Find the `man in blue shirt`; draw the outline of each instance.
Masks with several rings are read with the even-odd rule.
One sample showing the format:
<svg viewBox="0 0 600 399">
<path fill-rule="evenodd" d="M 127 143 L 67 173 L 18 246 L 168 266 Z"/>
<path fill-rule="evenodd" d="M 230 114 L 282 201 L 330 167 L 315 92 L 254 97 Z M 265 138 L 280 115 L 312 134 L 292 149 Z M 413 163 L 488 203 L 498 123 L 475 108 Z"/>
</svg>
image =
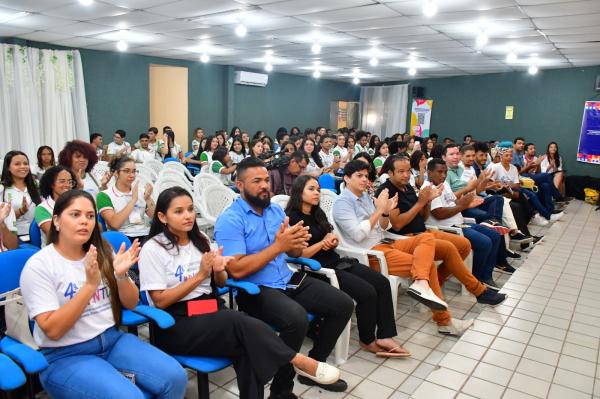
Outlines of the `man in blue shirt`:
<svg viewBox="0 0 600 399">
<path fill-rule="evenodd" d="M 300 257 L 309 239 L 308 228 L 299 223 L 293 226 L 288 226 L 288 220 L 280 206 L 270 203 L 269 187 L 269 174 L 262 161 L 255 158 L 247 158 L 238 164 L 236 184 L 241 196 L 220 215 L 215 226 L 215 240 L 223 248 L 223 255 L 233 257 L 227 267 L 228 274 L 236 279 L 251 282 L 260 286 L 261 292 L 257 295 L 238 294 L 237 302 L 241 310 L 275 327 L 280 333 L 281 339 L 293 350 L 299 351 L 308 328 L 307 311 L 323 319 L 309 356 L 319 361 L 325 361 L 335 346 L 337 340 L 351 317 L 354 306 L 352 299 L 345 293 L 318 279 L 312 278 L 301 272 L 294 273 L 287 267 L 286 256 Z M 294 370 L 291 365 L 285 365 L 277 372 L 271 385 L 271 398 L 296 398 L 292 391 L 293 387 Z M 317 385 L 327 390 L 341 392 L 347 388 L 346 382 L 340 379 L 335 383 L 327 385 L 318 384 L 307 377 L 299 376 L 298 380 L 305 385 Z"/>
</svg>

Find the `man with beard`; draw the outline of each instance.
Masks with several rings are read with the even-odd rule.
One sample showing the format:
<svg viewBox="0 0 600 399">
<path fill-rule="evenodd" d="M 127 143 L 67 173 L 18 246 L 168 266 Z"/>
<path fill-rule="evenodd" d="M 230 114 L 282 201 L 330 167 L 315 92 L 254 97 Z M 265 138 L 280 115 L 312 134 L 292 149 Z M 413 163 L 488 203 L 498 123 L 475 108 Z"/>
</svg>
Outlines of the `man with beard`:
<svg viewBox="0 0 600 399">
<path fill-rule="evenodd" d="M 223 255 L 233 257 L 227 267 L 228 274 L 235 279 L 256 284 L 262 288 L 259 295 L 250 295 L 240 292 L 237 297 L 238 306 L 243 311 L 271 325 L 280 332 L 280 336 L 287 345 L 296 351 L 300 349 L 308 328 L 307 311 L 324 319 L 308 356 L 320 361 L 325 361 L 332 350 L 351 316 L 354 305 L 352 299 L 343 292 L 318 279 L 310 277 L 303 272 L 292 273 L 286 263 L 286 256 L 299 257 L 306 246 L 309 238 L 308 228 L 301 222 L 289 227 L 288 219 L 280 206 L 270 203 L 270 176 L 262 161 L 249 157 L 240 162 L 237 168 L 236 186 L 240 192 L 240 197 L 220 215 L 215 226 L 215 238 L 219 246 L 223 246 Z M 269 398 L 296 398 L 293 389 L 294 370 L 290 364 L 282 367 L 274 377 Z M 340 379 L 335 383 L 327 385 L 318 384 L 300 375 L 297 380 L 306 385 L 317 385 L 326 390 L 341 392 L 347 388 L 346 382 Z"/>
</svg>

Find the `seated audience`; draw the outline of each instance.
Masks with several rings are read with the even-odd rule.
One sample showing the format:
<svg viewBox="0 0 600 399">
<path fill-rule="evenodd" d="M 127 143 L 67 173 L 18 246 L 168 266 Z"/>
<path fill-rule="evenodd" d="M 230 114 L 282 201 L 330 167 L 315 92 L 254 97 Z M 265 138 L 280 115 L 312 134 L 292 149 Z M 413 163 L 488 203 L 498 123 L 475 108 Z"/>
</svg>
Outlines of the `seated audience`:
<svg viewBox="0 0 600 399">
<path fill-rule="evenodd" d="M 316 177 L 320 176 L 322 173 L 326 173 L 330 168 L 325 168 L 321 159 L 317 148 L 314 140 L 310 138 L 305 138 L 302 144 L 302 149 L 308 156 L 309 162 L 304 172 L 305 174 L 309 174 Z"/>
<path fill-rule="evenodd" d="M 412 177 L 413 177 L 412 181 L 414 181 L 413 187 L 420 188 L 426 180 L 427 157 L 425 153 L 419 150 L 413 152 L 410 158 L 411 172 Z"/>
<path fill-rule="evenodd" d="M 32 173 L 38 182 L 46 170 L 56 165 L 55 155 L 53 150 L 50 146 L 43 145 L 38 148 L 37 153 L 37 163 L 32 169 Z"/>
<path fill-rule="evenodd" d="M 193 135 L 193 139 L 191 143 L 192 147 L 192 155 L 196 155 L 199 150 L 200 150 L 202 141 L 204 137 L 204 129 L 202 128 L 196 128 L 194 131 Z"/>
<path fill-rule="evenodd" d="M 341 289 L 351 297 L 357 303 L 356 310 L 360 347 L 381 357 L 407 357 L 411 354 L 392 338 L 397 335 L 393 306 L 392 296 L 389 279 L 353 258 L 341 257 L 334 251 L 339 242 L 323 210 L 319 207 L 320 197 L 320 187 L 317 179 L 313 176 L 305 175 L 299 177 L 292 186 L 290 198 L 285 210 L 289 218 L 289 224 L 294 225 L 302 221 L 304 226 L 308 226 L 310 235 L 308 246 L 302 252 L 302 257 L 315 259 L 324 267 L 334 269 Z"/>
<path fill-rule="evenodd" d="M 353 159 L 354 151 L 354 146 L 346 147 L 346 136 L 343 134 L 338 134 L 336 138 L 336 145 L 333 150 L 333 153 L 336 160 L 339 160 L 340 163 L 338 168 L 343 169 L 346 163 Z"/>
<path fill-rule="evenodd" d="M 136 241 L 126 252 L 124 243 L 115 255 L 111 246 L 102 239 L 93 198 L 86 192 L 75 190 L 63 194 L 56 201 L 49 236 L 49 244 L 30 258 L 21 273 L 20 286 L 30 319 L 35 321 L 33 335 L 49 365 L 40 374 L 40 382 L 51 398 L 145 398 L 143 391 L 157 398 L 183 398 L 188 377 L 176 360 L 134 336 L 120 331 L 117 327 L 120 323 L 122 308 L 133 309 L 139 301 L 138 289 L 126 273 L 137 260 L 140 244 Z"/>
<path fill-rule="evenodd" d="M 157 160 L 161 162 L 160 153 L 153 150 L 149 145 L 149 136 L 145 133 L 141 133 L 138 141 L 139 145 L 131 154 L 131 158 L 137 163 L 143 163 L 152 160 Z"/>
<path fill-rule="evenodd" d="M 268 171 L 270 183 L 270 190 L 271 196 L 282 194 L 289 195 L 291 191 L 291 187 L 295 179 L 304 172 L 309 162 L 308 155 L 303 151 L 294 151 L 287 160 L 288 161 Z"/>
<path fill-rule="evenodd" d="M 40 193 L 43 200 L 35 209 L 35 222 L 39 227 L 42 233 L 41 235 L 42 247 L 46 245 L 47 240 L 50 230 L 50 223 L 52 220 L 53 211 L 55 202 L 61 194 L 72 189 L 76 183 L 76 178 L 73 172 L 68 168 L 64 166 L 56 166 L 51 168 L 45 173 L 40 182 Z"/>
<path fill-rule="evenodd" d="M 173 158 L 177 159 L 181 162 L 183 162 L 183 153 L 181 147 L 175 140 L 175 134 L 172 130 L 168 130 L 170 131 L 165 132 L 165 136 L 167 149 L 167 154 L 165 154 L 165 158 Z"/>
<path fill-rule="evenodd" d="M 96 153 L 91 145 L 79 140 L 74 140 L 67 143 L 58 155 L 59 165 L 69 167 L 76 177 L 77 181 L 77 188 L 89 192 L 94 198 L 101 190 L 105 190 L 109 181 L 112 176 L 110 172 L 105 173 L 100 182 L 91 172 L 98 161 Z"/>
<path fill-rule="evenodd" d="M 102 134 L 98 133 L 92 133 L 90 136 L 90 143 L 95 150 L 97 156 L 99 160 L 105 160 L 106 154 L 106 150 L 104 145 L 103 144 L 103 138 Z"/>
<path fill-rule="evenodd" d="M 212 160 L 212 155 L 216 150 L 219 146 L 217 136 L 209 136 L 206 140 L 206 144 L 204 148 L 200 152 L 200 149 L 195 155 L 191 155 L 184 160 L 184 162 L 196 165 L 204 166 L 209 164 Z"/>
<path fill-rule="evenodd" d="M 321 160 L 324 168 L 327 172 L 332 174 L 339 169 L 340 159 L 336 159 L 332 149 L 333 145 L 333 136 L 324 135 L 321 139 L 320 147 L 320 151 L 318 153 L 319 157 Z"/>
<path fill-rule="evenodd" d="M 373 159 L 373 163 L 377 173 L 379 173 L 383 164 L 389 155 L 389 151 L 388 144 L 385 142 L 380 142 L 375 149 L 375 158 Z"/>
<path fill-rule="evenodd" d="M 155 204 L 151 196 L 152 192 L 152 185 L 148 184 L 144 187 L 139 187 L 140 181 L 136 182 L 136 163 L 130 158 L 124 155 L 123 157 L 113 158 L 109 164 L 110 170 L 116 179 L 113 186 L 99 193 L 96 200 L 98 212 L 105 221 L 108 229 L 122 232 L 133 242 L 136 238 L 143 243 L 150 230 L 150 221 L 153 217 Z"/>
<path fill-rule="evenodd" d="M 547 173 L 553 175 L 553 181 L 554 185 L 559 191 L 564 198 L 565 192 L 565 171 L 564 171 L 562 158 L 559 153 L 557 142 L 550 142 L 547 147 L 546 154 L 540 165 L 542 173 Z"/>
<path fill-rule="evenodd" d="M 0 200 L 1 202 L 10 204 L 16 219 L 16 226 L 17 234 L 21 241 L 29 241 L 29 230 L 30 224 L 34 221 L 35 207 L 42 201 L 30 168 L 29 160 L 26 154 L 20 151 L 9 151 L 5 156 L 1 175 L 2 185 L 0 188 Z"/>
<path fill-rule="evenodd" d="M 241 398 L 263 398 L 264 387 L 280 367 L 291 363 L 301 375 L 322 383 L 333 383 L 339 379 L 339 370 L 298 353 L 287 346 L 276 334 L 270 326 L 259 320 L 237 311 L 226 309 L 223 300 L 216 295 L 213 286 L 223 287 L 228 276 L 225 268 L 231 257 L 221 255 L 223 249 L 211 250 L 209 238 L 198 230 L 192 197 L 184 188 L 174 187 L 163 191 L 159 196 L 149 238 L 140 253 L 139 265 L 141 289 L 148 292 L 151 305 L 166 311 L 174 317 L 175 325 L 169 329 L 156 331 L 156 346 L 172 354 L 194 356 L 221 356 L 232 358 L 237 375 L 237 381 Z M 192 306 L 200 304 L 210 305 L 211 309 L 197 313 L 192 311 Z"/>
<path fill-rule="evenodd" d="M 364 131 L 358 131 L 355 136 L 355 139 L 356 143 L 354 146 L 354 150 L 355 154 L 356 154 L 364 152 L 368 153 L 370 156 L 369 150 L 370 150 L 368 146 L 369 139 L 368 138 L 368 133 Z M 371 150 L 372 151 L 375 149 Z"/>
<path fill-rule="evenodd" d="M 294 273 L 289 269 L 285 259 L 286 255 L 294 257 L 301 256 L 309 238 L 308 228 L 301 223 L 290 226 L 283 210 L 277 205 L 271 204 L 269 193 L 269 174 L 263 163 L 255 158 L 247 158 L 238 165 L 236 185 L 242 195 L 218 217 L 215 227 L 215 238 L 218 244 L 224 248 L 223 255 L 232 257 L 227 264 L 227 272 L 235 279 L 251 282 L 260 286 L 261 290 L 257 296 L 238 292 L 237 303 L 241 310 L 268 323 L 280 332 L 280 338 L 296 353 L 301 346 L 308 327 L 307 311 L 317 316 L 323 320 L 308 356 L 323 363 L 332 351 L 338 338 L 348 323 L 354 307 L 353 301 L 348 295 L 324 282 L 301 271 Z M 281 367 L 275 376 L 271 385 L 271 398 L 292 398 L 294 369 L 288 364 Z M 328 384 L 317 382 L 300 373 L 298 380 L 301 384 L 318 386 L 327 390 L 341 392 L 347 388 L 346 382 L 341 379 L 336 382 Z"/>
<path fill-rule="evenodd" d="M 279 127 L 277 131 L 275 136 L 276 140 L 275 149 L 274 147 L 275 152 L 280 152 L 282 149 L 282 144 L 289 141 L 290 137 L 290 133 L 289 135 L 285 127 Z"/>
<path fill-rule="evenodd" d="M 229 153 L 225 147 L 220 147 L 213 153 L 212 160 L 209 165 L 209 173 L 217 177 L 223 184 L 227 185 L 231 185 L 231 176 L 235 171 L 237 165 L 231 163 L 231 159 Z"/>
<path fill-rule="evenodd" d="M 119 129 L 115 131 L 113 138 L 113 142 L 109 143 L 107 148 L 106 153 L 109 158 L 110 159 L 124 155 L 129 155 L 131 152 L 131 147 L 129 143 L 125 141 L 126 133 L 123 129 Z"/>
<path fill-rule="evenodd" d="M 263 152 L 263 143 L 261 139 L 253 139 L 251 143 L 250 144 L 249 157 L 253 157 L 258 159 L 262 156 Z"/>
<path fill-rule="evenodd" d="M 235 165 L 239 164 L 246 156 L 244 149 L 244 145 L 241 137 L 233 137 L 229 152 L 229 155 L 231 159 L 232 164 Z"/>
</svg>

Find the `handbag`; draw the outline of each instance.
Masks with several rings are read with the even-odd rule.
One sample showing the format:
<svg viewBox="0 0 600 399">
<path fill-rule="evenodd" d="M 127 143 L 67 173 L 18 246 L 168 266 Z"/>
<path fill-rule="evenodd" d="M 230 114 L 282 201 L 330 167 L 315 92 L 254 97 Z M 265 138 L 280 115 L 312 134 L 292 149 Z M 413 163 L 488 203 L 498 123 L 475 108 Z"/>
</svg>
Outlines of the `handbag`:
<svg viewBox="0 0 600 399">
<path fill-rule="evenodd" d="M 4 306 L 6 329 L 6 335 L 36 350 L 40 349 L 33 338 L 30 328 L 27 310 L 19 288 L 0 295 L 0 298 L 5 298 L 0 302 L 0 306 Z"/>
<path fill-rule="evenodd" d="M 521 185 L 523 188 L 532 190 L 534 192 L 538 192 L 538 188 L 535 184 L 535 182 L 532 178 L 526 177 L 521 177 L 520 179 Z"/>
</svg>

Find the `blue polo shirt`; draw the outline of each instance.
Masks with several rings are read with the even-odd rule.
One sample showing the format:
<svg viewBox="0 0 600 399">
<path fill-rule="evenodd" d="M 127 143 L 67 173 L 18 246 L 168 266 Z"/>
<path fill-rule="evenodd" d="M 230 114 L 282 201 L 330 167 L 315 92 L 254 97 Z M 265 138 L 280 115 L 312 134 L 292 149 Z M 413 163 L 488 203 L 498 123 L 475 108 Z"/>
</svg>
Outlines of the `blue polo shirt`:
<svg viewBox="0 0 600 399">
<path fill-rule="evenodd" d="M 286 215 L 279 205 L 273 204 L 263 210 L 262 215 L 257 214 L 251 206 L 240 196 L 234 203 L 221 214 L 215 223 L 214 235 L 218 245 L 223 247 L 223 256 L 249 255 L 256 254 L 274 243 L 276 234 L 284 221 Z M 257 285 L 280 289 L 285 289 L 293 273 L 287 266 L 285 253 L 281 253 L 258 271 L 239 280 L 251 282 Z"/>
</svg>

